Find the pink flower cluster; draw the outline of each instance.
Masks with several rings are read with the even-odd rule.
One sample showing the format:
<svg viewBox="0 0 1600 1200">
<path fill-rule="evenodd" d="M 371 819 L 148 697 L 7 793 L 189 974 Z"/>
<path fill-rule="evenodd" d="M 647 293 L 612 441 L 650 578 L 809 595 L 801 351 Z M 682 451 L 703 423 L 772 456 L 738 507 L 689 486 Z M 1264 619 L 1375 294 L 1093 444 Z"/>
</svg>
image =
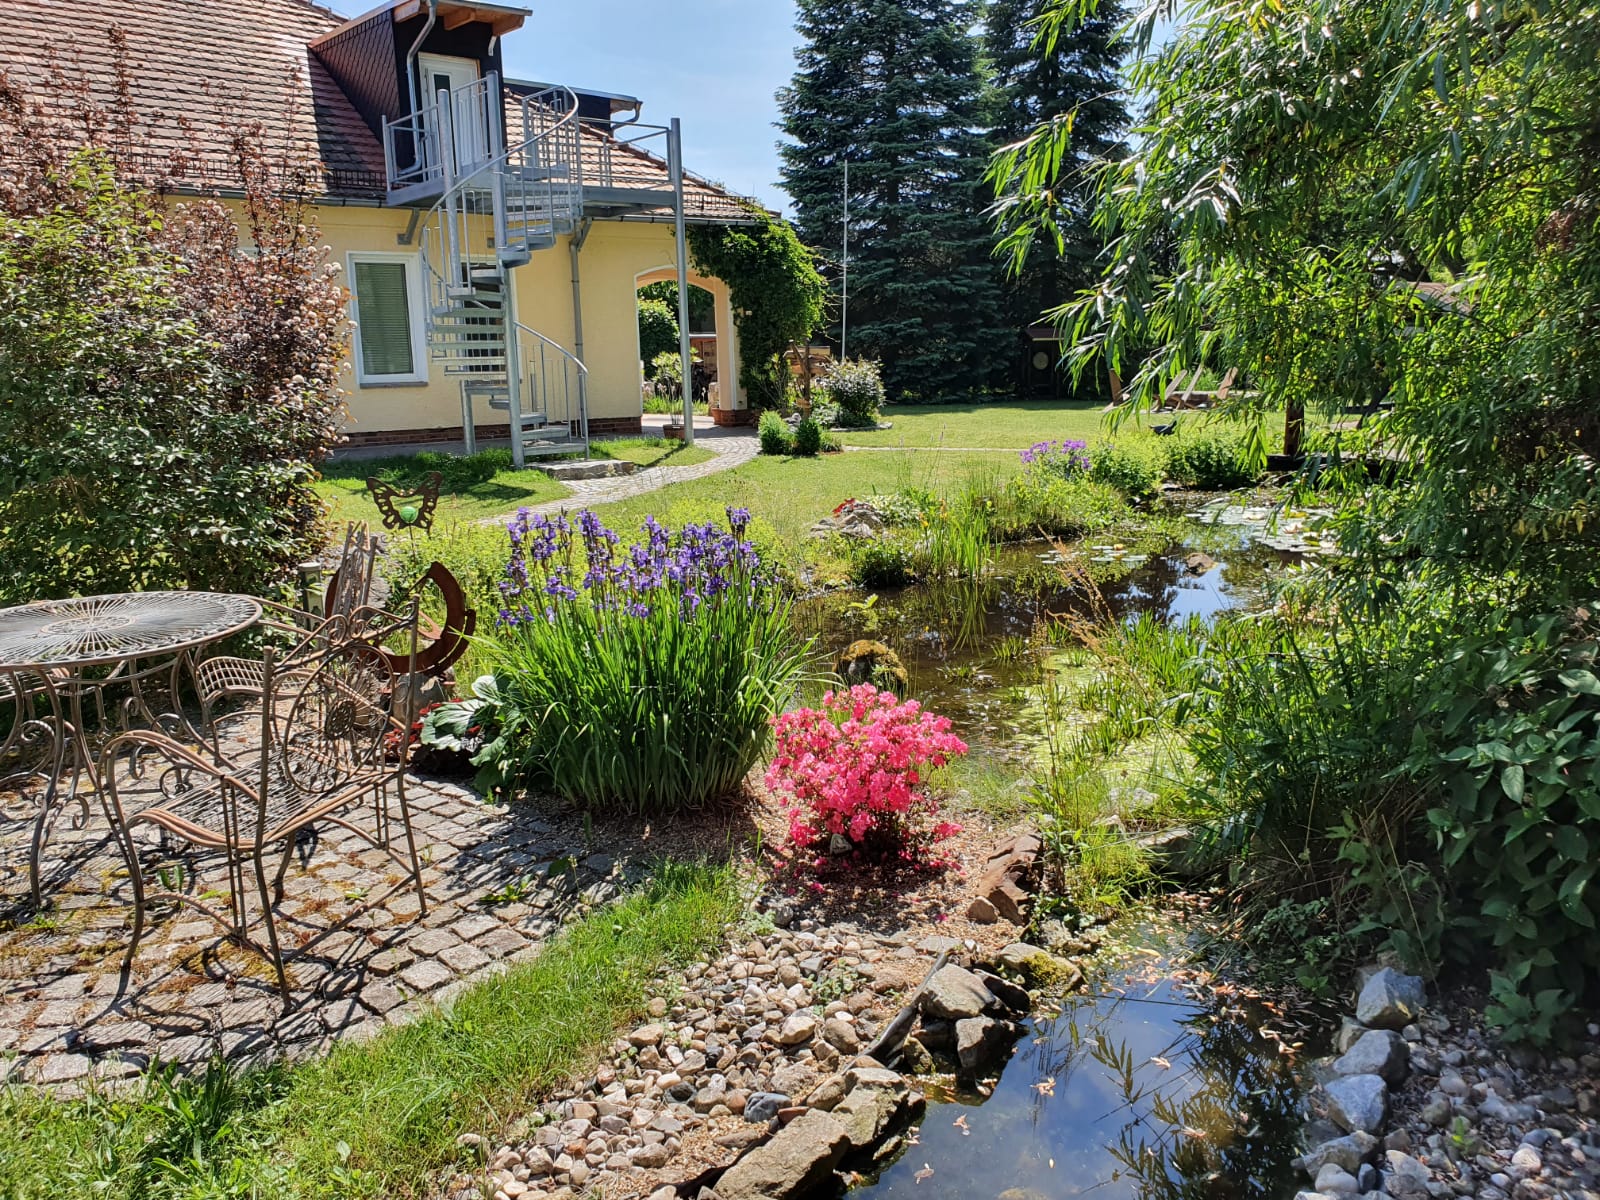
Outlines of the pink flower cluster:
<svg viewBox="0 0 1600 1200">
<path fill-rule="evenodd" d="M 967 745 L 951 733 L 949 719 L 924 712 L 916 701 L 900 702 L 894 694 L 863 683 L 846 693 L 827 693 L 820 708 L 802 709 L 775 717 L 776 753 L 765 779 L 769 788 L 789 801 L 790 838 L 797 852 L 821 866 L 835 856 L 932 866 L 933 844 L 960 831 L 960 826 L 937 820 L 937 803 L 922 787 L 926 769 L 938 767 L 967 752 Z M 835 834 L 849 841 L 848 847 L 835 841 Z"/>
</svg>

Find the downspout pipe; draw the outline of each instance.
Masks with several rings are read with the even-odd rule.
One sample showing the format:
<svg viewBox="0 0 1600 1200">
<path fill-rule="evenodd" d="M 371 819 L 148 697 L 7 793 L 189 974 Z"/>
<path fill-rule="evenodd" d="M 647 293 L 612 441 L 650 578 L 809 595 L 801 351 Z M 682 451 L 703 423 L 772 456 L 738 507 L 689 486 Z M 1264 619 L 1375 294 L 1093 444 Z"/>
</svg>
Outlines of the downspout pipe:
<svg viewBox="0 0 1600 1200">
<path fill-rule="evenodd" d="M 437 19 L 437 0 L 428 0 L 427 17 L 426 22 L 406 54 L 406 74 L 411 116 L 416 117 L 420 110 L 419 105 L 415 60 L 422 46 L 435 27 Z M 422 155 L 421 139 L 417 136 L 417 143 L 414 147 L 414 156 L 420 162 Z"/>
</svg>

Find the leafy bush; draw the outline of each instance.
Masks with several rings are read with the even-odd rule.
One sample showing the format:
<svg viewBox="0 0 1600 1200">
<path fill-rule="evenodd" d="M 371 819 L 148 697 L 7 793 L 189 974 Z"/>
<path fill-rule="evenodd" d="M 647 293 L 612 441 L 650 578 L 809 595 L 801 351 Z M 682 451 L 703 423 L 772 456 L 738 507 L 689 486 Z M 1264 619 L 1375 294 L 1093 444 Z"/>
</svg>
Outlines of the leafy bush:
<svg viewBox="0 0 1600 1200">
<path fill-rule="evenodd" d="M 769 410 L 762 413 L 759 421 L 758 432 L 761 454 L 779 456 L 790 454 L 792 446 L 792 435 L 785 421 L 777 412 Z"/>
<path fill-rule="evenodd" d="M 824 444 L 822 426 L 811 416 L 804 416 L 794 430 L 792 451 L 795 456 L 804 457 L 814 457 L 822 451 Z"/>
<path fill-rule="evenodd" d="M 647 377 L 653 380 L 658 388 L 681 396 L 682 375 L 682 357 L 679 350 L 674 349 L 659 352 L 647 361 L 646 369 Z"/>
<path fill-rule="evenodd" d="M 1254 485 L 1261 475 L 1252 461 L 1245 435 L 1235 428 L 1213 423 L 1197 430 L 1181 430 L 1166 440 L 1166 474 L 1185 486 L 1205 490 L 1230 490 Z"/>
<path fill-rule="evenodd" d="M 324 509 L 314 492 L 315 468 L 339 436 L 343 415 L 337 384 L 349 318 L 334 269 L 303 222 L 300 207 L 275 197 L 270 179 L 257 177 L 246 196 L 247 223 L 258 254 L 242 253 L 238 225 L 222 205 L 201 201 L 167 213 L 150 194 L 120 181 L 108 154 L 84 149 L 35 191 L 4 193 L 19 204 L 0 212 L 0 604 L 85 593 L 189 587 L 262 594 L 288 586 L 295 565 L 317 549 Z M 0 160 L 20 162 L 4 153 L 10 137 L 0 130 Z"/>
<path fill-rule="evenodd" d="M 822 381 L 822 385 L 833 405 L 837 407 L 837 424 L 851 428 L 871 428 L 877 425 L 886 394 L 877 363 L 857 359 L 834 363 L 829 366 Z"/>
<path fill-rule="evenodd" d="M 768 718 L 786 705 L 803 670 L 806 651 L 790 629 L 789 604 L 744 537 L 749 513 L 729 509 L 730 533 L 709 525 L 684 527 L 675 533 L 647 517 L 644 541 L 619 550 L 620 538 L 589 511 L 578 513 L 576 529 L 564 518 L 521 513 L 510 525 L 511 555 L 502 585 L 504 607 L 493 651 L 492 712 L 474 711 L 475 721 L 493 720 L 495 736 L 474 759 L 489 783 L 516 783 L 549 791 L 587 807 L 662 813 L 702 804 L 733 793 L 769 744 Z"/>
<path fill-rule="evenodd" d="M 904 546 L 894 540 L 881 539 L 863 542 L 854 548 L 851 557 L 851 579 L 859 587 L 870 589 L 902 587 L 912 582 L 914 577 L 910 554 Z"/>
<path fill-rule="evenodd" d="M 775 718 L 776 748 L 765 782 L 788 803 L 790 840 L 796 852 L 818 868 L 847 855 L 854 861 L 934 865 L 936 844 L 961 828 L 940 820 L 937 801 L 923 785 L 926 772 L 967 753 L 967 745 L 950 733 L 950 720 L 923 711 L 916 701 L 899 702 L 895 695 L 864 683 L 845 693 L 827 693 L 820 708 L 801 709 Z"/>
<path fill-rule="evenodd" d="M 641 361 L 645 364 L 645 377 L 650 380 L 656 379 L 660 369 L 660 360 L 663 355 L 679 358 L 680 334 L 676 312 L 665 301 L 641 297 L 638 303 L 638 330 Z"/>
<path fill-rule="evenodd" d="M 1147 441 L 1110 443 L 1096 447 L 1091 456 L 1090 478 L 1113 487 L 1132 499 L 1154 493 L 1164 477 L 1165 457 L 1160 447 Z"/>
</svg>

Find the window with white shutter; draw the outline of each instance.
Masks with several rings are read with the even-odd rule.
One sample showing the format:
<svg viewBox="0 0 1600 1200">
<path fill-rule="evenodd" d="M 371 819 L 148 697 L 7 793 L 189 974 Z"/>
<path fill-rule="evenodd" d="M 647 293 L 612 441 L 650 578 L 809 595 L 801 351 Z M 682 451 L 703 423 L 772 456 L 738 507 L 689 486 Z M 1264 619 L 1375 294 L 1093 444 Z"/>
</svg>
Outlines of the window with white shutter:
<svg viewBox="0 0 1600 1200">
<path fill-rule="evenodd" d="M 368 385 L 427 382 L 420 286 L 415 256 L 393 254 L 365 253 L 350 255 L 349 273 L 356 326 L 356 359 L 358 383 Z"/>
</svg>

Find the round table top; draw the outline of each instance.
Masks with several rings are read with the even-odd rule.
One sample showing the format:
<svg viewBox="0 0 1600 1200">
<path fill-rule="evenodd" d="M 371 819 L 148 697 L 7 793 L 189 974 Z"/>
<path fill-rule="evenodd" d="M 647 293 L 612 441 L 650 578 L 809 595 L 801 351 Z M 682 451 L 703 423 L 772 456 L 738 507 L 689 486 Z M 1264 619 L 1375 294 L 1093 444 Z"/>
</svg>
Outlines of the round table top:
<svg viewBox="0 0 1600 1200">
<path fill-rule="evenodd" d="M 247 596 L 207 592 L 169 591 L 129 593 L 38 602 L 0 610 L 0 669 L 48 666 L 84 666 L 113 663 L 155 654 L 177 651 L 231 635 L 260 619 L 261 603 Z"/>
</svg>

